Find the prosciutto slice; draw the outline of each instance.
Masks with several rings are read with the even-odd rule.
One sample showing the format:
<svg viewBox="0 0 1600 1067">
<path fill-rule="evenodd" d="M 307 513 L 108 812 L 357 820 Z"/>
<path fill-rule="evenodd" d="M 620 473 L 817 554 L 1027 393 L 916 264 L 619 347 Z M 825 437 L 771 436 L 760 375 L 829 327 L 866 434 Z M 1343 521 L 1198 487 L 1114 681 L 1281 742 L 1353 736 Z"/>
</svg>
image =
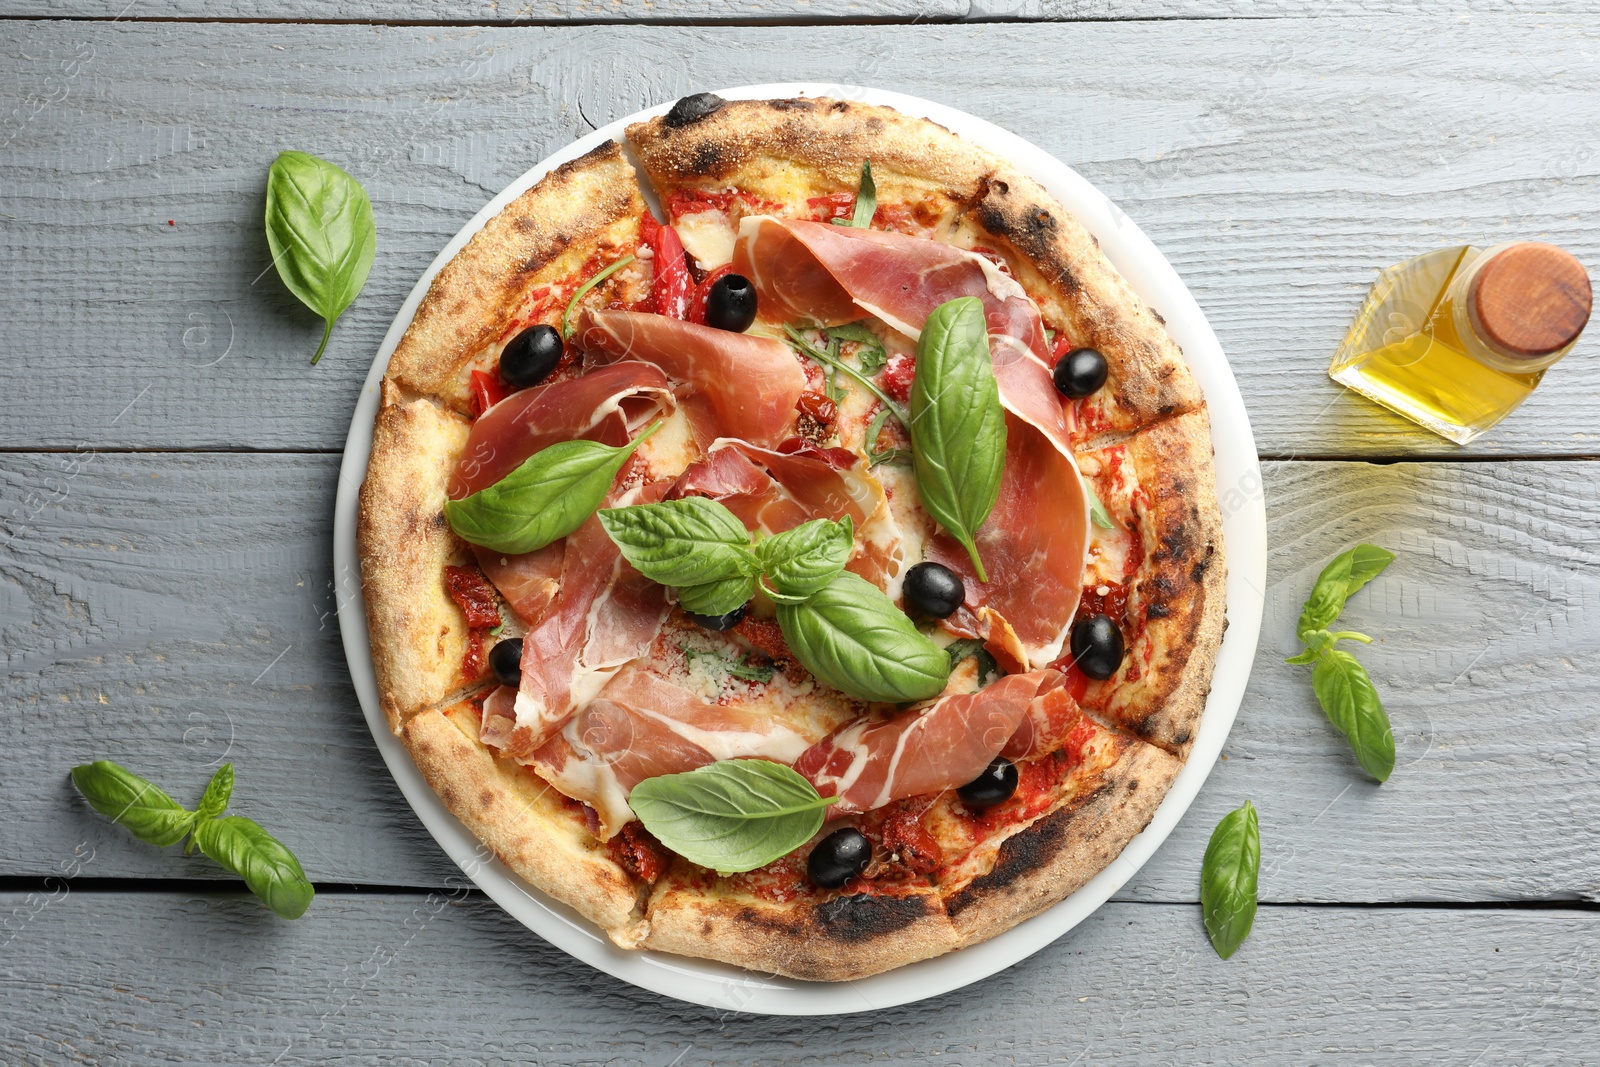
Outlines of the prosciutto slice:
<svg viewBox="0 0 1600 1067">
<path fill-rule="evenodd" d="M 565 562 L 565 538 L 532 552 L 510 556 L 481 546 L 472 546 L 480 568 L 513 609 L 526 623 L 535 624 L 542 619 L 545 611 L 557 598 Z"/>
<path fill-rule="evenodd" d="M 1031 666 L 1042 666 L 1058 658 L 1076 609 L 1082 565 L 1089 537 L 1087 492 L 1072 456 L 1067 411 L 1052 383 L 1043 324 L 1021 286 L 982 256 L 936 241 L 902 234 L 753 215 L 742 220 L 734 256 L 734 266 L 757 286 L 763 315 L 807 319 L 828 326 L 870 314 L 914 340 L 929 314 L 940 304 L 963 295 L 977 297 L 985 307 L 993 366 L 1008 419 L 1008 452 L 1002 497 L 977 537 L 991 579 L 987 586 L 977 583 L 966 566 L 970 607 L 987 606 L 1001 614 L 1024 644 Z M 1049 569 L 1041 586 L 1035 579 L 1041 564 Z M 948 554 L 940 551 L 934 557 L 949 564 Z"/>
<path fill-rule="evenodd" d="M 835 731 L 803 753 L 793 766 L 825 796 L 840 797 L 830 812 L 861 812 L 881 807 L 896 800 L 957 787 L 976 778 L 1011 739 L 1027 715 L 1032 701 L 1041 691 L 1061 685 L 1061 673 L 1048 669 L 1007 676 L 974 693 L 943 696 L 926 709 L 885 720 L 860 720 Z"/>
<path fill-rule="evenodd" d="M 615 445 L 625 444 L 636 430 L 675 404 L 668 380 L 660 368 L 641 362 L 621 362 L 593 370 L 579 377 L 519 391 L 492 406 L 473 424 L 466 444 L 446 488 L 448 497 L 457 500 L 501 480 L 530 456 L 555 443 L 583 438 Z"/>
<path fill-rule="evenodd" d="M 587 313 L 580 337 L 584 351 L 603 359 L 641 361 L 659 368 L 669 377 L 686 385 L 696 396 L 704 398 L 719 435 L 738 438 L 762 446 L 773 446 L 791 434 L 797 415 L 796 404 L 806 387 L 806 375 L 790 348 L 773 339 L 725 331 L 660 315 L 618 310 L 600 310 Z"/>
<path fill-rule="evenodd" d="M 1077 743 L 1093 733 L 1093 727 L 1085 718 L 1065 684 L 1065 677 L 1058 675 L 1057 679 L 1041 687 L 1039 692 L 1029 704 L 1026 714 L 1000 754 L 1014 761 L 1039 757 Z"/>
</svg>

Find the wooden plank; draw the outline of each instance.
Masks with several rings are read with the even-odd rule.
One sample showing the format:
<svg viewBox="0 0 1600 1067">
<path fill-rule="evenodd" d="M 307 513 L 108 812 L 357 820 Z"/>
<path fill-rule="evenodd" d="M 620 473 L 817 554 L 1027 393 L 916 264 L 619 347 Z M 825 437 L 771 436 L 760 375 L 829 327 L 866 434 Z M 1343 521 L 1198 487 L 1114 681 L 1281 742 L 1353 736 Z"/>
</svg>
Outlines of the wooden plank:
<svg viewBox="0 0 1600 1067">
<path fill-rule="evenodd" d="M 1385 465 L 1294 461 L 1266 466 L 1271 545 L 1266 621 L 1250 687 L 1224 755 L 1188 817 L 1123 897 L 1167 901 L 1195 900 L 1199 859 L 1215 820 L 1250 796 L 1260 809 L 1265 846 L 1264 899 L 1283 901 L 1499 900 L 1600 897 L 1600 839 L 1591 832 L 1600 786 L 1593 739 L 1600 730 L 1600 557 L 1593 537 L 1600 487 L 1592 462 Z M 0 777 L 0 875 L 41 876 L 87 847 L 100 877 L 207 877 L 209 863 L 137 844 L 78 802 L 65 775 L 70 765 L 104 755 L 150 774 L 190 802 L 221 757 L 238 765 L 237 809 L 283 834 L 319 882 L 439 885 L 453 870 L 417 823 L 377 757 L 352 695 L 334 623 L 329 522 L 337 458 L 293 455 L 0 455 L 0 621 L 6 659 L 0 699 L 14 714 L 7 773 Z M 1368 783 L 1312 698 L 1307 668 L 1285 666 L 1301 601 L 1325 559 L 1361 539 L 1401 553 L 1390 572 L 1352 602 L 1344 623 L 1378 638 L 1362 651 L 1395 720 L 1400 763 L 1388 785 Z M 1223 485 L 1225 508 L 1261 488 Z"/>
<path fill-rule="evenodd" d="M 248 899 L 190 892 L 116 893 L 56 889 L 0 895 L 0 912 L 9 912 L 0 1057 L 12 1065 L 76 1062 L 442 1062 L 469 1050 L 474 1061 L 591 1064 L 805 1064 L 863 1062 L 886 1063 L 1037 1064 L 1576 1063 L 1592 1055 L 1600 916 L 1592 912 L 1307 908 L 1263 908 L 1251 938 L 1229 962 L 1213 955 L 1194 906 L 1109 904 L 1066 937 L 1006 971 L 949 997 L 825 1020 L 761 1017 L 679 1003 L 634 989 L 563 955 L 480 897 L 320 895 L 303 919 L 285 924 Z"/>
<path fill-rule="evenodd" d="M 1600 125 L 1600 30 L 1591 19 L 1544 16 L 952 26 L 467 28 L 304 26 L 12 23 L 0 93 L 0 297 L 11 312 L 0 359 L 33 372 L 13 376 L 0 429 L 0 447 L 338 448 L 366 364 L 406 291 L 449 236 L 491 196 L 537 160 L 600 122 L 695 89 L 791 77 L 873 84 L 947 101 L 1008 127 L 1076 166 L 1143 226 L 1188 281 L 1231 357 L 1267 456 L 1462 454 L 1326 380 L 1326 362 L 1377 269 L 1409 254 L 1452 243 L 1539 236 L 1600 264 L 1592 131 Z M 271 277 L 260 222 L 264 168 L 286 146 L 322 153 L 351 168 L 373 194 L 380 254 L 366 291 L 340 325 L 322 366 L 307 367 L 320 327 Z M 1469 454 L 1592 454 L 1600 450 L 1600 341 L 1594 335 L 1554 372 L 1524 409 L 1470 449 Z"/>
</svg>

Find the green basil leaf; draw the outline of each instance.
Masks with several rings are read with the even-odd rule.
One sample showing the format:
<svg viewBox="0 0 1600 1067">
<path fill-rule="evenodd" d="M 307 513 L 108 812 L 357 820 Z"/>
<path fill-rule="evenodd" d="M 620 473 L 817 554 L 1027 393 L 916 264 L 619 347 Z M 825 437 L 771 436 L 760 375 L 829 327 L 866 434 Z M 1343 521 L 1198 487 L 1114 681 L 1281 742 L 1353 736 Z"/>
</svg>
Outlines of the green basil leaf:
<svg viewBox="0 0 1600 1067">
<path fill-rule="evenodd" d="M 976 532 L 993 508 L 1000 490 L 1007 436 L 1004 413 L 990 357 L 983 304 L 975 297 L 961 297 L 938 306 L 925 322 L 918 346 L 917 364 L 910 397 L 910 427 L 919 492 L 926 510 L 968 551 L 980 582 L 988 580 L 975 543 Z"/>
<path fill-rule="evenodd" d="M 325 321 L 324 334 L 311 363 L 320 361 L 335 321 L 354 300 L 366 282 L 375 254 L 375 224 L 369 198 L 359 182 L 341 168 L 305 152 L 283 151 L 269 168 L 265 217 L 266 236 L 276 269 L 288 290 Z"/>
<path fill-rule="evenodd" d="M 987 650 L 985 641 L 978 639 L 959 639 L 946 646 L 946 652 L 950 659 L 952 672 L 967 658 L 975 657 L 977 661 L 979 683 L 984 685 L 987 678 L 1004 674 L 993 655 Z"/>
<path fill-rule="evenodd" d="M 860 182 L 851 219 L 847 222 L 835 219 L 835 222 L 857 228 L 869 228 L 876 209 L 876 191 L 869 161 L 863 161 Z"/>
<path fill-rule="evenodd" d="M 1313 689 L 1328 718 L 1347 738 L 1358 761 L 1365 771 L 1379 782 L 1386 781 L 1394 768 L 1395 748 L 1391 725 L 1378 694 L 1365 669 L 1349 652 L 1330 648 L 1316 662 L 1312 677 Z"/>
<path fill-rule="evenodd" d="M 602 526 L 630 564 L 652 581 L 671 586 L 691 586 L 754 574 L 757 566 L 746 527 L 724 504 L 702 497 L 688 497 L 676 500 L 599 511 Z"/>
<path fill-rule="evenodd" d="M 760 544 L 756 551 L 765 575 L 779 594 L 787 598 L 808 598 L 827 586 L 843 569 L 853 550 L 854 527 L 850 516 L 845 516 L 842 520 L 814 519 L 767 539 Z"/>
<path fill-rule="evenodd" d="M 745 575 L 702 584 L 678 587 L 677 594 L 679 605 L 684 611 L 712 617 L 728 614 L 749 601 L 754 594 L 755 580 Z"/>
<path fill-rule="evenodd" d="M 1350 575 L 1346 585 L 1346 597 L 1351 596 L 1366 584 L 1381 574 L 1396 557 L 1394 553 L 1375 545 L 1367 544 L 1360 544 L 1349 550 L 1351 561 Z"/>
<path fill-rule="evenodd" d="M 1253 805 L 1247 800 L 1242 807 L 1224 816 L 1213 832 L 1203 858 L 1201 877 L 1201 899 L 1205 926 L 1216 951 L 1222 959 L 1230 958 L 1250 932 L 1257 909 L 1258 876 L 1260 853 L 1258 818 Z"/>
<path fill-rule="evenodd" d="M 199 820 L 211 819 L 221 815 L 226 808 L 234 786 L 235 775 L 233 765 L 229 762 L 217 770 L 210 781 L 197 807 L 196 816 Z"/>
<path fill-rule="evenodd" d="M 923 700 L 939 694 L 949 677 L 949 655 L 916 629 L 909 619 L 878 587 L 846 570 L 801 605 L 777 604 L 776 615 L 788 646 L 799 662 L 821 681 L 845 693 L 867 701 L 896 702 Z"/>
<path fill-rule="evenodd" d="M 314 896 L 314 889 L 293 853 L 253 820 L 238 815 L 208 819 L 195 828 L 195 840 L 204 854 L 243 879 L 247 887 L 278 915 L 287 919 L 295 919 L 304 913 Z"/>
<path fill-rule="evenodd" d="M 699 663 L 714 671 L 727 674 L 740 679 L 764 684 L 771 681 L 774 671 L 773 666 L 750 664 L 743 658 L 736 660 L 717 651 L 682 648 L 685 658 L 690 664 Z"/>
<path fill-rule="evenodd" d="M 142 841 L 162 848 L 179 842 L 193 827 L 196 817 L 154 784 L 110 761 L 101 760 L 73 767 L 70 776 L 75 786 L 95 810 L 123 826 Z"/>
<path fill-rule="evenodd" d="M 1374 545 L 1360 544 L 1334 557 L 1320 573 L 1304 606 L 1297 625 L 1297 631 L 1303 642 L 1310 631 L 1328 628 L 1340 615 L 1348 598 L 1382 572 L 1395 557 L 1393 553 Z"/>
<path fill-rule="evenodd" d="M 760 759 L 723 760 L 688 772 L 647 779 L 633 787 L 628 802 L 646 828 L 668 848 L 696 864 L 725 874 L 753 870 L 784 856 L 809 840 L 821 827 L 826 807 L 837 799 L 820 797 L 812 784 L 788 766 Z"/>
<path fill-rule="evenodd" d="M 556 443 L 534 454 L 499 482 L 464 498 L 445 502 L 444 513 L 451 528 L 466 541 L 508 554 L 518 554 L 537 550 L 575 531 L 600 506 L 620 469 L 638 446 L 661 425 L 658 421 L 626 446 L 615 447 L 585 440 Z"/>
</svg>

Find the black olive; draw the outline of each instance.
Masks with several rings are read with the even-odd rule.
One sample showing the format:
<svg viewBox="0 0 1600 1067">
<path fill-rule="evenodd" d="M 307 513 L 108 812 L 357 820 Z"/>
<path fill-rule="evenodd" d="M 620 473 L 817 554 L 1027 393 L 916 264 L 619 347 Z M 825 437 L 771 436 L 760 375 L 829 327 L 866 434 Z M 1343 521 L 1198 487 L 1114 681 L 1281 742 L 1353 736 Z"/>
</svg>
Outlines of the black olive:
<svg viewBox="0 0 1600 1067">
<path fill-rule="evenodd" d="M 1001 803 L 1013 796 L 1018 784 L 1018 773 L 1014 764 L 1004 756 L 997 756 L 978 777 L 957 789 L 958 795 L 967 807 L 977 810 L 983 810 Z"/>
<path fill-rule="evenodd" d="M 1052 378 L 1058 391 L 1067 397 L 1077 399 L 1087 397 L 1103 386 L 1107 377 L 1107 364 L 1104 356 L 1094 348 L 1081 347 L 1073 349 L 1062 356 L 1055 366 Z"/>
<path fill-rule="evenodd" d="M 905 601 L 910 612 L 931 619 L 943 619 L 954 613 L 963 604 L 965 592 L 963 579 L 951 569 L 934 562 L 923 562 L 914 566 L 907 572 L 903 586 Z"/>
<path fill-rule="evenodd" d="M 540 324 L 524 329 L 506 345 L 499 358 L 500 377 L 509 385 L 516 389 L 528 388 L 544 380 L 555 369 L 563 354 L 563 341 L 558 331 L 550 325 Z"/>
<path fill-rule="evenodd" d="M 851 878 L 864 872 L 872 859 L 872 844 L 862 833 L 853 828 L 844 828 L 835 831 L 817 843 L 809 856 L 807 869 L 810 880 L 821 888 L 838 888 Z"/>
<path fill-rule="evenodd" d="M 520 663 L 523 651 L 523 638 L 509 638 L 497 642 L 490 651 L 488 661 L 491 670 L 502 684 L 515 688 L 520 685 L 521 671 Z"/>
<path fill-rule="evenodd" d="M 719 632 L 729 630 L 740 622 L 744 618 L 749 604 L 745 604 L 728 613 L 718 616 L 711 616 L 698 614 L 691 612 L 685 612 L 688 619 L 692 622 L 708 630 Z"/>
<path fill-rule="evenodd" d="M 1070 637 L 1070 648 L 1075 664 L 1086 675 L 1093 679 L 1104 680 L 1115 674 L 1123 659 L 1125 650 L 1124 639 L 1116 623 L 1108 615 L 1100 614 L 1080 621 L 1074 625 Z"/>
<path fill-rule="evenodd" d="M 724 99 L 712 93 L 704 92 L 681 97 L 666 114 L 662 122 L 669 128 L 678 128 L 692 124 L 720 110 L 727 103 Z"/>
<path fill-rule="evenodd" d="M 727 274 L 713 283 L 707 296 L 706 313 L 706 324 L 717 329 L 741 333 L 748 329 L 755 319 L 757 310 L 757 295 L 751 282 L 741 274 Z"/>
</svg>

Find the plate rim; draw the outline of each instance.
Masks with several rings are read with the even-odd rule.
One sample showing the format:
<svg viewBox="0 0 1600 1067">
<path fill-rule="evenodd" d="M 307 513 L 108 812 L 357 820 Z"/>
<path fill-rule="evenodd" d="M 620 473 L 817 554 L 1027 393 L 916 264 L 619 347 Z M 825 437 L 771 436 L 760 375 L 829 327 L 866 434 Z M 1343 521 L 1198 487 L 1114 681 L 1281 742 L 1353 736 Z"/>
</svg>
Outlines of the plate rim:
<svg viewBox="0 0 1600 1067">
<path fill-rule="evenodd" d="M 1099 908 L 1142 867 L 1188 810 L 1221 753 L 1248 682 L 1263 616 L 1267 541 L 1259 460 L 1244 403 L 1223 350 L 1198 305 L 1169 262 L 1131 219 L 1074 169 L 1019 136 L 963 111 L 916 96 L 845 84 L 786 82 L 714 90 L 727 100 L 820 96 L 878 104 L 940 123 L 970 142 L 1004 158 L 1056 196 L 1091 234 L 1143 301 L 1159 310 L 1199 384 L 1209 407 L 1227 564 L 1227 624 L 1202 718 L 1188 758 L 1147 827 L 1090 881 L 1053 906 L 987 941 L 857 981 L 817 983 L 757 974 L 729 965 L 648 950 L 621 950 L 585 919 L 522 882 L 446 810 L 389 726 L 378 700 L 355 542 L 357 500 L 370 452 L 382 373 L 435 275 L 487 221 L 551 170 L 622 134 L 625 126 L 667 112 L 669 100 L 606 124 L 543 158 L 494 197 L 461 228 L 428 266 L 402 304 L 378 348 L 352 415 L 337 482 L 333 536 L 334 587 L 342 642 L 363 716 L 392 777 L 431 836 L 474 884 L 524 926 L 573 957 L 625 982 L 665 997 L 726 1011 L 795 1016 L 846 1014 L 898 1006 L 954 991 L 1013 965 L 1056 941 Z"/>
</svg>

